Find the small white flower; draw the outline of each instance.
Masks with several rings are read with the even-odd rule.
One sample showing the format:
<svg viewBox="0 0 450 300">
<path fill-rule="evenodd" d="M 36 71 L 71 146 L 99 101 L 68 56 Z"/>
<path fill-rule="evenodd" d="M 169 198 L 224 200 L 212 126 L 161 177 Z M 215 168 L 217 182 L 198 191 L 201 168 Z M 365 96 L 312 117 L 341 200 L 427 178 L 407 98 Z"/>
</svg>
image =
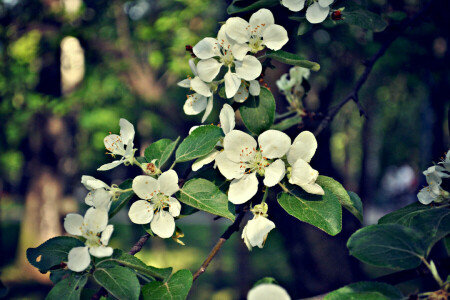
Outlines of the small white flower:
<svg viewBox="0 0 450 300">
<path fill-rule="evenodd" d="M 285 289 L 278 285 L 274 284 L 267 283 L 263 283 L 258 285 L 250 290 L 247 296 L 247 300 L 291 300 L 290 296 L 289 295 Z"/>
<path fill-rule="evenodd" d="M 146 224 L 150 223 L 151 230 L 156 234 L 162 238 L 168 238 L 172 236 L 175 230 L 175 224 L 174 217 L 179 216 L 181 209 L 181 205 L 177 199 L 170 196 L 179 190 L 177 173 L 173 170 L 163 172 L 157 180 L 152 177 L 143 175 L 138 176 L 134 179 L 132 184 L 133 190 L 142 200 L 138 200 L 131 205 L 128 216 L 134 224 Z M 163 209 L 168 208 L 168 211 Z"/>
<path fill-rule="evenodd" d="M 330 11 L 330 6 L 333 2 L 335 0 L 315 0 L 307 9 L 306 14 L 306 18 L 310 23 L 315 24 L 323 22 L 328 16 Z"/>
<path fill-rule="evenodd" d="M 267 219 L 268 215 L 267 216 L 268 205 L 265 203 L 254 206 L 256 207 L 250 210 L 254 213 L 254 218 L 247 223 L 243 230 L 241 237 L 250 251 L 252 250 L 252 247 L 258 246 L 259 248 L 263 247 L 267 238 L 268 234 L 271 230 L 275 228 L 275 224 L 271 221 Z"/>
<path fill-rule="evenodd" d="M 81 181 L 81 182 L 89 191 L 85 198 L 85 203 L 90 206 L 97 208 L 102 208 L 108 211 L 111 205 L 111 200 L 112 198 L 118 190 L 118 188 L 108 186 L 107 184 L 100 180 L 88 175 L 83 175 Z"/>
<path fill-rule="evenodd" d="M 440 185 L 442 182 L 442 178 L 449 178 L 450 176 L 450 175 L 445 173 L 445 168 L 440 166 L 435 165 L 437 166 L 432 166 L 423 172 L 429 185 L 434 184 Z"/>
<path fill-rule="evenodd" d="M 288 181 L 292 184 L 295 184 L 303 188 L 308 193 L 320 195 L 324 195 L 323 189 L 315 182 L 319 174 L 319 173 L 310 166 L 309 163 L 314 155 L 317 148 L 317 142 L 314 135 L 308 131 L 303 131 L 295 139 L 287 154 L 287 158 L 288 162 L 292 167 L 291 175 Z"/>
<path fill-rule="evenodd" d="M 211 82 L 219 73 L 223 65 L 229 69 L 224 77 L 226 98 L 230 98 L 234 96 L 240 87 L 242 79 L 248 81 L 256 79 L 261 73 L 262 69 L 262 65 L 256 57 L 246 54 L 249 50 L 248 45 L 237 43 L 229 39 L 226 34 L 226 23 L 221 28 L 218 33 L 217 39 L 211 38 L 205 38 L 196 44 L 193 48 L 193 52 L 200 60 L 197 64 L 197 70 L 199 78 L 206 82 Z M 230 69 L 234 66 L 235 72 Z M 219 61 L 214 58 L 219 57 Z"/>
<path fill-rule="evenodd" d="M 445 168 L 447 172 L 450 172 L 450 148 L 446 155 L 445 159 L 442 159 L 442 161 L 438 163 L 441 164 L 442 164 L 444 168 Z"/>
<path fill-rule="evenodd" d="M 292 89 L 292 88 L 296 87 L 297 89 L 300 88 L 303 81 L 303 79 L 308 79 L 310 74 L 310 70 L 306 68 L 295 66 L 296 67 L 292 67 L 289 71 L 289 80 L 288 78 L 288 74 L 283 74 L 280 78 L 280 79 L 276 81 L 277 86 L 282 93 L 285 94 L 290 94 Z"/>
<path fill-rule="evenodd" d="M 86 239 L 85 243 L 85 247 L 76 247 L 70 250 L 68 257 L 68 268 L 73 271 L 78 272 L 84 271 L 89 265 L 91 260 L 90 255 L 101 258 L 112 255 L 113 251 L 112 247 L 106 247 L 113 232 L 113 225 L 108 225 L 108 215 L 107 211 L 103 209 L 89 208 L 84 217 L 78 214 L 68 214 L 64 220 L 64 229 L 70 234 L 80 236 Z"/>
<path fill-rule="evenodd" d="M 241 18 L 237 17 L 229 18 L 226 22 L 226 34 L 232 39 L 239 43 L 248 45 L 251 52 L 256 53 L 261 50 L 263 50 L 266 46 L 270 49 L 275 50 L 281 49 L 288 41 L 287 31 L 281 26 L 275 24 L 273 15 L 270 10 L 263 8 L 254 13 L 250 18 L 249 22 L 248 22 Z"/>
<path fill-rule="evenodd" d="M 120 136 L 115 134 L 111 134 L 105 137 L 104 142 L 106 148 L 114 158 L 116 154 L 122 156 L 121 160 L 117 160 L 107 164 L 102 165 L 101 167 L 96 170 L 101 171 L 109 170 L 118 166 L 124 163 L 127 164 L 132 164 L 134 159 L 134 154 L 135 150 L 133 149 L 134 145 L 133 141 L 135 134 L 134 126 L 130 122 L 125 119 L 121 118 L 119 122 L 120 128 Z"/>
<path fill-rule="evenodd" d="M 290 10 L 296 12 L 297 12 L 303 9 L 305 5 L 305 0 L 282 0 L 281 3 L 282 5 L 286 7 Z"/>
<path fill-rule="evenodd" d="M 242 81 L 241 85 L 233 98 L 233 100 L 239 103 L 245 102 L 248 98 L 249 94 L 253 96 L 258 96 L 260 93 L 260 86 L 257 80 L 252 80 L 248 82 L 247 82 L 243 80 Z"/>
<path fill-rule="evenodd" d="M 258 138 L 259 149 L 255 139 L 248 134 L 238 130 L 233 130 L 224 137 L 224 151 L 217 155 L 216 160 L 217 165 L 223 176 L 232 181 L 229 188 L 228 197 L 229 201 L 235 204 L 241 204 L 249 200 L 256 194 L 258 187 L 258 180 L 255 175 L 265 176 L 263 183 L 269 187 L 276 185 L 285 176 L 285 164 L 280 158 L 286 154 L 289 149 L 291 140 L 285 133 L 275 130 L 269 130 L 262 133 Z"/>
<path fill-rule="evenodd" d="M 439 200 L 444 193 L 444 191 L 440 186 L 439 184 L 435 183 L 430 183 L 430 185 L 421 189 L 417 195 L 418 199 L 422 204 L 427 205 L 434 201 L 439 202 Z"/>
</svg>

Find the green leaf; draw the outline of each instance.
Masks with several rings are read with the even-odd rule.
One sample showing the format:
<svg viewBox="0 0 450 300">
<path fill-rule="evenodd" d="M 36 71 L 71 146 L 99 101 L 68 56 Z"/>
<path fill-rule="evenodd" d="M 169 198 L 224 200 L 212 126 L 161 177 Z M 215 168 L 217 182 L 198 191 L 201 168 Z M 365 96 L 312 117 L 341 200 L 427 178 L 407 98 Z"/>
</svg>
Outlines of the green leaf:
<svg viewBox="0 0 450 300">
<path fill-rule="evenodd" d="M 157 159 L 156 164 L 157 167 L 160 168 L 165 164 L 172 154 L 176 147 L 179 141 L 179 137 L 174 141 L 167 139 L 162 139 L 155 142 L 148 146 L 145 150 L 144 155 L 148 162 L 150 162 L 155 159 Z"/>
<path fill-rule="evenodd" d="M 444 244 L 448 255 L 450 256 L 450 235 L 444 238 Z"/>
<path fill-rule="evenodd" d="M 302 117 L 297 115 L 294 116 L 286 119 L 285 119 L 279 123 L 272 125 L 271 128 L 276 130 L 283 131 L 296 125 L 299 125 L 302 121 Z"/>
<path fill-rule="evenodd" d="M 222 131 L 219 127 L 212 125 L 207 125 L 196 128 L 189 136 L 185 138 L 176 151 L 176 162 L 182 162 L 192 160 L 199 157 L 203 156 L 211 152 L 214 148 L 219 140 L 222 136 Z"/>
<path fill-rule="evenodd" d="M 339 200 L 340 204 L 358 218 L 361 223 L 363 218 L 362 211 L 362 205 L 361 201 L 357 195 L 353 193 L 353 200 L 350 194 L 344 188 L 339 182 L 330 177 L 319 175 L 316 181 L 321 187 L 325 187 L 329 189 Z"/>
<path fill-rule="evenodd" d="M 300 36 L 305 34 L 311 30 L 312 28 L 312 24 L 308 22 L 301 22 L 299 26 L 297 31 L 297 35 Z"/>
<path fill-rule="evenodd" d="M 133 197 L 135 195 L 133 191 L 130 191 L 123 193 L 118 197 L 120 198 L 116 200 L 111 203 L 111 206 L 109 212 L 109 219 L 110 219 L 118 213 Z M 121 184 L 120 183 L 119 188 L 124 189 L 128 189 L 132 187 L 132 179 L 128 179 Z"/>
<path fill-rule="evenodd" d="M 180 189 L 178 198 L 181 202 L 203 211 L 209 212 L 209 213 L 227 218 L 233 221 L 235 220 L 234 211 L 234 205 L 228 201 L 227 195 L 221 191 L 216 185 L 206 179 L 198 178 L 194 178 L 185 183 L 183 187 Z"/>
<path fill-rule="evenodd" d="M 68 277 L 73 272 L 69 269 L 58 269 L 56 270 L 52 270 L 49 277 L 51 281 L 55 284 L 64 279 Z"/>
<path fill-rule="evenodd" d="M 254 3 L 247 5 L 248 1 L 239 0 L 235 0 L 227 7 L 227 12 L 229 15 L 239 13 L 255 10 L 262 8 L 267 8 L 275 6 L 279 4 L 279 0 L 262 0 L 254 1 Z"/>
<path fill-rule="evenodd" d="M 389 18 L 395 21 L 400 21 L 404 20 L 407 16 L 407 14 L 405 12 L 401 11 L 393 11 L 386 14 Z"/>
<path fill-rule="evenodd" d="M 383 224 L 394 223 L 404 225 L 409 227 L 412 219 L 417 215 L 425 211 L 430 210 L 431 206 L 424 205 L 419 202 L 415 202 L 395 211 L 384 216 L 378 220 L 378 224 Z"/>
<path fill-rule="evenodd" d="M 190 271 L 186 270 L 180 270 L 171 277 L 168 282 L 158 282 L 154 281 L 147 284 L 142 288 L 143 300 L 164 300 L 168 299 L 177 300 L 181 300 L 186 299 L 192 284 L 193 277 Z"/>
<path fill-rule="evenodd" d="M 425 256 L 426 250 L 422 235 L 415 230 L 398 224 L 384 224 L 380 225 L 373 225 L 365 227 L 355 232 L 348 240 L 347 245 L 351 255 L 366 263 L 381 267 L 385 267 L 397 269 L 409 269 L 417 267 L 421 264 L 421 258 Z"/>
<path fill-rule="evenodd" d="M 298 66 L 310 69 L 313 71 L 318 71 L 320 70 L 320 66 L 318 63 L 307 60 L 302 57 L 295 54 L 291 53 L 281 50 L 276 51 L 270 50 L 268 50 L 265 55 L 265 57 L 274 59 L 281 62 L 285 64 L 291 65 Z"/>
<path fill-rule="evenodd" d="M 140 285 L 135 273 L 128 268 L 120 266 L 116 266 L 109 268 L 98 268 L 94 271 L 93 275 L 94 279 L 110 293 L 115 297 L 119 299 L 130 299 L 135 300 L 139 299 L 140 289 Z"/>
<path fill-rule="evenodd" d="M 261 284 L 274 284 L 278 285 L 278 283 L 276 279 L 272 277 L 265 277 L 261 279 L 256 282 L 253 286 L 254 287 L 255 287 Z"/>
<path fill-rule="evenodd" d="M 275 100 L 271 92 L 266 88 L 262 87 L 259 96 L 250 96 L 239 108 L 240 113 L 245 126 L 253 133 L 257 135 L 269 129 L 273 123 L 275 115 Z"/>
<path fill-rule="evenodd" d="M 320 229 L 333 236 L 339 233 L 342 229 L 342 209 L 338 199 L 331 191 L 324 187 L 325 195 L 322 196 L 309 194 L 305 192 L 298 187 L 288 185 L 289 192 L 283 192 L 278 195 L 278 202 L 289 214 L 304 222 L 308 223 L 319 228 Z"/>
<path fill-rule="evenodd" d="M 72 273 L 72 275 L 58 282 L 50 291 L 45 299 L 48 300 L 58 300 L 62 299 L 69 300 L 76 300 L 80 299 L 81 292 L 83 288 L 87 282 L 88 278 L 88 274 L 84 274 L 80 275 L 78 274 Z"/>
<path fill-rule="evenodd" d="M 61 264 L 61 262 L 67 262 L 68 258 L 68 254 L 71 249 L 75 247 L 79 247 L 84 246 L 83 242 L 75 238 L 71 237 L 60 236 L 48 240 L 36 248 L 28 248 L 26 254 L 28 260 L 34 267 L 38 268 L 41 272 L 45 273 L 51 268 L 57 265 Z"/>
<path fill-rule="evenodd" d="M 375 32 L 380 32 L 384 30 L 387 26 L 387 22 L 379 15 L 374 13 L 367 10 L 363 7 L 353 3 L 350 5 L 346 5 L 344 10 L 342 12 L 343 20 L 348 23 L 358 26 L 364 29 L 371 30 Z"/>
<path fill-rule="evenodd" d="M 383 283 L 377 282 L 359 282 L 350 284 L 337 290 L 331 292 L 325 296 L 324 300 L 387 300 L 402 299 L 403 297 L 402 293 L 398 289 L 391 285 Z"/>
</svg>

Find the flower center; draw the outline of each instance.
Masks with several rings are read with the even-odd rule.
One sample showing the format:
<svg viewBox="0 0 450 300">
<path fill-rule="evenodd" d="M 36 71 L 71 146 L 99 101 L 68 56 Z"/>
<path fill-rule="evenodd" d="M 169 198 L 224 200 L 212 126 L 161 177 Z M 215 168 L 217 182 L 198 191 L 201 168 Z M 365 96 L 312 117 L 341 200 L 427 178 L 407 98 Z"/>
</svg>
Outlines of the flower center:
<svg viewBox="0 0 450 300">
<path fill-rule="evenodd" d="M 265 168 L 270 164 L 267 160 L 262 154 L 262 150 L 257 150 L 254 148 L 251 149 L 247 148 L 242 148 L 240 155 L 240 168 L 245 169 L 245 173 L 249 174 L 255 172 L 262 176 L 265 174 Z"/>
<path fill-rule="evenodd" d="M 156 195 L 151 198 L 151 202 L 154 206 L 154 210 L 158 212 L 166 207 L 170 206 L 169 205 L 168 200 L 169 202 L 169 196 L 165 195 L 164 193 L 158 192 Z"/>
<path fill-rule="evenodd" d="M 224 65 L 230 67 L 232 66 L 234 61 L 234 57 L 232 56 L 231 51 L 228 51 L 224 50 L 224 54 L 220 60 Z"/>
<path fill-rule="evenodd" d="M 89 247 L 96 247 L 101 246 L 101 244 L 99 234 L 93 232 L 89 230 L 85 230 L 82 235 L 85 239 L 86 237 L 85 245 Z"/>
<path fill-rule="evenodd" d="M 252 35 L 249 41 L 249 46 L 251 50 L 252 53 L 256 53 L 264 49 L 266 47 L 261 43 L 263 42 L 259 35 Z"/>
</svg>

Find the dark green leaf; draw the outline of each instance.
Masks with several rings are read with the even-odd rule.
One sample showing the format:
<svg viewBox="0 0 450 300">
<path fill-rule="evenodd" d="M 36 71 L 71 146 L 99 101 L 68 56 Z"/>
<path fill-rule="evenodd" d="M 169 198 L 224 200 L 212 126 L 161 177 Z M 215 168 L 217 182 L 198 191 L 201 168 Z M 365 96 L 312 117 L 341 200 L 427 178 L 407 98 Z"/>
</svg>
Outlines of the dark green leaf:
<svg viewBox="0 0 450 300">
<path fill-rule="evenodd" d="M 47 272 L 51 268 L 62 263 L 63 262 L 67 262 L 68 258 L 68 254 L 71 249 L 75 247 L 79 247 L 84 246 L 84 243 L 77 239 L 72 237 L 60 236 L 62 237 L 56 237 L 48 240 L 36 248 L 31 248 L 27 249 L 26 255 L 28 260 L 33 266 L 37 268 L 42 272 Z"/>
<path fill-rule="evenodd" d="M 55 284 L 62 280 L 62 279 L 67 278 L 71 273 L 72 275 L 72 271 L 68 269 L 59 269 L 55 270 L 52 270 L 50 273 L 50 280 Z"/>
<path fill-rule="evenodd" d="M 243 121 L 245 126 L 253 133 L 257 135 L 269 129 L 273 123 L 275 115 L 275 100 L 271 92 L 266 88 L 262 87 L 259 96 L 251 96 L 240 106 L 239 110 Z"/>
<path fill-rule="evenodd" d="M 421 257 L 424 257 L 426 252 L 426 246 L 423 242 L 423 238 L 421 234 L 415 230 L 409 228 L 398 224 L 383 224 L 381 225 L 373 225 L 365 227 L 355 232 L 350 238 L 347 243 L 350 254 L 362 261 L 377 266 L 397 269 L 410 269 L 419 266 L 421 262 Z"/>
<path fill-rule="evenodd" d="M 342 11 L 343 20 L 348 23 L 358 26 L 364 29 L 371 30 L 375 32 L 380 32 L 384 30 L 387 26 L 387 22 L 379 15 L 374 13 L 367 10 L 361 6 L 353 4 L 344 8 L 346 9 Z"/>
<path fill-rule="evenodd" d="M 358 282 L 346 286 L 332 292 L 331 292 L 325 296 L 324 300 L 387 300 L 402 299 L 403 297 L 402 293 L 398 289 L 391 285 L 383 283 L 375 282 Z"/>
<path fill-rule="evenodd" d="M 291 65 L 298 66 L 310 69 L 313 71 L 318 71 L 320 70 L 320 66 L 318 63 L 307 60 L 302 57 L 295 54 L 291 53 L 281 50 L 276 51 L 270 50 L 268 50 L 265 55 L 265 57 L 274 59 L 281 62 L 285 64 Z"/>
<path fill-rule="evenodd" d="M 401 11 L 393 11 L 388 13 L 387 12 L 387 16 L 391 19 L 395 21 L 400 21 L 404 20 L 407 16 L 407 14 L 405 12 Z"/>
<path fill-rule="evenodd" d="M 198 178 L 194 178 L 185 183 L 184 186 L 180 190 L 178 199 L 182 202 L 200 210 L 204 211 L 233 220 L 235 219 L 234 212 L 234 206 L 228 201 L 228 197 L 214 184 L 206 179 Z"/>
<path fill-rule="evenodd" d="M 72 273 L 72 275 L 58 282 L 51 290 L 47 296 L 45 300 L 58 300 L 62 299 L 67 300 L 76 300 L 80 299 L 81 292 L 86 283 L 88 279 L 88 274 L 84 274 L 80 275 L 78 274 Z"/>
<path fill-rule="evenodd" d="M 382 224 L 395 223 L 403 225 L 409 227 L 412 219 L 417 215 L 425 211 L 430 210 L 431 206 L 424 205 L 419 202 L 415 202 L 395 211 L 384 216 L 378 220 L 378 224 Z"/>
<path fill-rule="evenodd" d="M 448 255 L 450 256 L 450 235 L 444 238 L 444 244 Z"/>
<path fill-rule="evenodd" d="M 294 116 L 286 119 L 285 119 L 279 123 L 272 125 L 271 128 L 276 130 L 283 131 L 287 129 L 300 124 L 301 122 L 302 124 L 302 117 L 297 115 Z"/>
<path fill-rule="evenodd" d="M 122 193 L 119 197 L 119 199 L 112 202 L 111 205 L 109 212 L 109 219 L 110 219 L 115 215 L 132 199 L 134 195 L 134 191 L 127 191 L 129 192 Z M 118 188 L 124 189 L 128 189 L 132 187 L 132 179 L 128 179 L 118 186 L 120 187 Z"/>
<path fill-rule="evenodd" d="M 343 206 L 348 210 L 356 217 L 357 217 L 360 222 L 363 222 L 363 205 L 361 200 L 359 196 L 355 193 L 351 191 L 347 191 L 348 194 L 352 203 L 352 205 L 348 206 Z"/>
<path fill-rule="evenodd" d="M 176 162 L 182 162 L 192 160 L 199 157 L 203 156 L 211 152 L 214 148 L 219 140 L 222 136 L 222 131 L 219 127 L 212 125 L 197 127 L 189 136 L 185 138 L 176 151 Z"/>
<path fill-rule="evenodd" d="M 140 285 L 135 273 L 128 268 L 120 266 L 116 266 L 108 268 L 98 268 L 93 272 L 94 279 L 110 293 L 115 297 L 122 300 L 135 300 L 139 299 L 140 289 Z"/>
<path fill-rule="evenodd" d="M 161 168 L 170 157 L 175 149 L 179 141 L 179 137 L 174 141 L 167 139 L 162 139 L 155 142 L 148 146 L 145 150 L 145 157 L 149 163 L 150 162 L 155 159 L 157 159 L 156 164 L 157 168 Z"/>
<path fill-rule="evenodd" d="M 142 288 L 143 300 L 164 300 L 168 299 L 175 300 L 182 300 L 186 299 L 192 284 L 193 278 L 191 272 L 187 270 L 180 270 L 173 275 L 169 280 L 170 281 L 164 283 L 155 281 L 149 283 Z"/>
<path fill-rule="evenodd" d="M 308 22 L 301 22 L 299 26 L 297 31 L 297 35 L 300 36 L 305 34 L 311 30 L 312 28 L 312 24 Z"/>
<path fill-rule="evenodd" d="M 305 192 L 299 187 L 288 185 L 289 192 L 283 192 L 278 195 L 278 202 L 289 214 L 320 229 L 333 236 L 339 233 L 342 229 L 342 209 L 338 199 L 331 191 L 324 187 L 325 195 L 322 196 L 309 194 Z"/>
<path fill-rule="evenodd" d="M 252 4 L 248 5 L 249 1 L 235 0 L 227 7 L 227 12 L 229 15 L 239 13 L 255 10 L 262 8 L 267 8 L 278 5 L 280 1 L 276 0 L 258 0 L 253 2 Z"/>
</svg>

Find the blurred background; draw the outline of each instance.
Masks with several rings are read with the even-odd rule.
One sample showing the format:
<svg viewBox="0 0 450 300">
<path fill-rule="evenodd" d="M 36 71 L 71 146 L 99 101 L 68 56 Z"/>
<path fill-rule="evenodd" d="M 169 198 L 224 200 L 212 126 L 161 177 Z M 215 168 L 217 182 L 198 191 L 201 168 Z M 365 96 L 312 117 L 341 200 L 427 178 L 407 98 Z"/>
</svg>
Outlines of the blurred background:
<svg viewBox="0 0 450 300">
<path fill-rule="evenodd" d="M 81 175 L 88 174 L 110 183 L 119 183 L 140 173 L 137 168 L 121 166 L 109 172 L 96 172 L 97 167 L 111 160 L 105 153 L 103 138 L 110 132 L 119 133 L 119 118 L 126 118 L 135 125 L 137 133 L 135 143 L 141 153 L 152 142 L 162 138 L 186 137 L 190 127 L 200 122 L 200 116 L 186 116 L 182 109 L 187 91 L 175 85 L 190 73 L 185 45 L 195 45 L 202 37 L 215 36 L 222 20 L 226 20 L 226 6 L 232 1 L 190 0 L 85 1 L 81 0 L 1 0 L 0 5 L 0 191 L 1 231 L 0 279 L 10 290 L 8 297 L 12 299 L 43 299 L 52 286 L 48 275 L 41 274 L 26 261 L 25 251 L 54 236 L 63 234 L 62 221 L 67 212 L 85 212 L 84 198 L 87 192 L 80 182 Z M 365 225 L 375 223 L 380 216 L 417 200 L 416 193 L 426 183 L 422 171 L 443 156 L 450 146 L 448 126 L 449 96 L 449 57 L 450 5 L 448 1 L 436 1 L 429 13 L 395 41 L 375 66 L 360 94 L 361 103 L 369 118 L 361 117 L 355 104 L 350 101 L 318 139 L 319 149 L 311 163 L 320 173 L 338 179 L 347 189 L 359 193 L 364 205 Z M 294 299 L 309 297 L 329 291 L 354 281 L 377 277 L 390 271 L 364 266 L 348 255 L 345 245 L 348 238 L 361 224 L 344 210 L 343 231 L 334 238 L 289 216 L 277 206 L 274 192 L 269 201 L 271 219 L 275 221 L 277 229 L 271 232 L 264 249 L 247 250 L 238 233 L 234 234 L 204 274 L 194 284 L 189 299 L 242 299 L 254 282 L 265 276 L 275 277 Z M 307 112 L 315 112 L 315 117 L 287 131 L 293 138 L 302 130 L 315 128 L 324 113 L 347 95 L 364 69 L 364 61 L 371 57 L 388 37 L 383 32 L 376 33 L 346 24 L 327 22 L 315 26 L 306 34 L 296 37 L 298 23 L 286 18 L 290 11 L 278 5 L 272 9 L 277 23 L 284 26 L 293 35 L 284 50 L 297 53 L 321 64 L 321 70 L 310 75 L 311 90 L 306 100 Z M 211 215 L 198 213 L 178 222 L 185 232 L 184 247 L 171 240 L 151 238 L 138 257 L 154 266 L 196 270 L 229 223 L 223 220 L 214 221 Z M 412 0 L 374 0 L 362 2 L 372 11 L 384 16 L 390 25 L 398 24 L 398 18 L 415 14 L 426 1 Z M 144 232 L 140 226 L 131 226 L 125 211 L 113 219 L 115 230 L 111 244 L 127 250 Z M 265 79 L 277 99 L 277 113 L 286 113 L 287 102 L 279 92 L 274 82 L 290 68 L 277 63 L 277 69 L 267 71 Z M 221 104 L 216 101 L 213 113 L 206 123 L 217 123 Z M 415 291 L 418 281 L 401 286 L 404 291 Z"/>
</svg>

